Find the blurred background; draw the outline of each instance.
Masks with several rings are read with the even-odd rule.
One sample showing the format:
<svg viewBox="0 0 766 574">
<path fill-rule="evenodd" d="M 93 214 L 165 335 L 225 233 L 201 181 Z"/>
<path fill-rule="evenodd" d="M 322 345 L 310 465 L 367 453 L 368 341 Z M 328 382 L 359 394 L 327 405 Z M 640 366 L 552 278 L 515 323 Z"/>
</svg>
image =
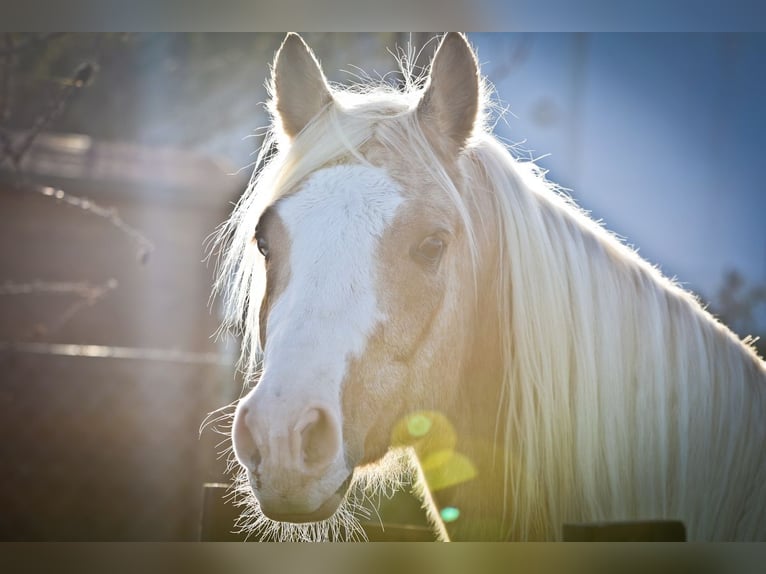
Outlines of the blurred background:
<svg viewBox="0 0 766 574">
<path fill-rule="evenodd" d="M 260 141 L 258 128 L 266 124 L 264 80 L 283 34 L 3 34 L 0 38 L 0 435 L 0 540 L 198 540 L 205 482 L 227 482 L 217 445 L 222 437 L 199 427 L 207 413 L 234 400 L 242 389 L 235 372 L 236 340 L 213 337 L 220 320 L 217 305 L 208 305 L 215 261 L 206 261 L 206 239 L 226 217 L 247 183 Z M 766 140 L 766 35 L 752 34 L 468 34 L 507 111 L 495 132 L 514 145 L 518 157 L 534 158 L 589 211 L 671 276 L 676 276 L 741 336 L 766 334 L 766 192 L 761 171 Z M 365 72 L 375 78 L 397 68 L 389 48 L 426 45 L 418 61 L 425 65 L 436 46 L 431 33 L 321 34 L 305 34 L 331 81 L 346 83 Z M 381 521 L 423 526 L 415 504 L 407 497 L 383 504 Z M 420 536 L 390 528 L 388 536 Z"/>
</svg>

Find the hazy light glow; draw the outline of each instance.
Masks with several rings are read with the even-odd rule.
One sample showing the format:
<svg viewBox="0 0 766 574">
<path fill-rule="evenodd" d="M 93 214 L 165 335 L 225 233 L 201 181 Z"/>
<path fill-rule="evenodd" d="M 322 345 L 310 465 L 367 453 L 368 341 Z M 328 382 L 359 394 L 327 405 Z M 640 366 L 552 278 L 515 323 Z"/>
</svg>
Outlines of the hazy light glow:
<svg viewBox="0 0 766 574">
<path fill-rule="evenodd" d="M 426 435 L 431 428 L 432 424 L 430 417 L 420 413 L 409 417 L 407 425 L 408 432 L 414 437 L 422 437 Z"/>
<path fill-rule="evenodd" d="M 440 515 L 442 519 L 445 523 L 450 523 L 456 521 L 460 515 L 460 511 L 457 507 L 449 506 L 444 508 L 440 510 Z"/>
</svg>

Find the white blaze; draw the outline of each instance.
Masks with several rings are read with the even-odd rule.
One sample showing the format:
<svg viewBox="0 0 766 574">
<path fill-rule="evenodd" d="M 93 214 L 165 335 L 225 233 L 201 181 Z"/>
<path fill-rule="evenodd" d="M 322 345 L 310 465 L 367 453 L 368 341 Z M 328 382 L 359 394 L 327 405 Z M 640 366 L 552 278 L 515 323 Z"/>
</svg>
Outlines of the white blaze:
<svg viewBox="0 0 766 574">
<path fill-rule="evenodd" d="M 279 201 L 276 209 L 290 236 L 289 280 L 286 288 L 272 305 L 267 321 L 264 372 L 260 385 L 263 399 L 295 404 L 295 408 L 274 404 L 283 414 L 304 408 L 307 402 L 317 401 L 336 410 L 340 418 L 340 389 L 349 356 L 360 355 L 373 328 L 383 318 L 376 299 L 376 252 L 381 237 L 393 218 L 402 198 L 399 186 L 380 168 L 357 165 L 340 165 L 320 170 L 309 177 L 298 192 Z"/>
</svg>

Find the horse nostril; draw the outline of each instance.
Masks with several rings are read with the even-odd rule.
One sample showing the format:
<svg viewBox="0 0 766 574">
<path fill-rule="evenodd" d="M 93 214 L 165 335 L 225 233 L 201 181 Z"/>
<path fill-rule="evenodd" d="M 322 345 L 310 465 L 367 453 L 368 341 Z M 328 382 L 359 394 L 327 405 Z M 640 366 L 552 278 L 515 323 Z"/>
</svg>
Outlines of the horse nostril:
<svg viewBox="0 0 766 574">
<path fill-rule="evenodd" d="M 235 453 L 240 463 L 252 472 L 256 472 L 261 462 L 261 454 L 251 430 L 248 426 L 246 421 L 248 413 L 247 407 L 243 407 L 237 414 L 233 431 L 232 440 Z"/>
<path fill-rule="evenodd" d="M 248 468 L 253 472 L 257 472 L 259 466 L 262 460 L 260 451 L 257 446 L 253 445 L 253 449 L 250 456 L 250 461 L 252 465 Z"/>
<path fill-rule="evenodd" d="M 333 461 L 340 445 L 338 434 L 332 417 L 324 409 L 316 408 L 311 408 L 304 413 L 296 427 L 300 434 L 301 455 L 303 463 L 307 466 L 324 466 Z"/>
</svg>

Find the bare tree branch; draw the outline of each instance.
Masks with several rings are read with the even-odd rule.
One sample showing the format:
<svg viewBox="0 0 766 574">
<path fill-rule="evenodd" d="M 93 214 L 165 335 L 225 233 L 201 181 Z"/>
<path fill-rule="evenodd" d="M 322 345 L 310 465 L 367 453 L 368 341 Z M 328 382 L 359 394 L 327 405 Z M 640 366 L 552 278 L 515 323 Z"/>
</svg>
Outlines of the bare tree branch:
<svg viewBox="0 0 766 574">
<path fill-rule="evenodd" d="M 113 207 L 106 208 L 99 205 L 87 198 L 80 197 L 67 193 L 60 189 L 46 186 L 27 186 L 32 190 L 45 196 L 54 198 L 72 207 L 78 208 L 103 218 L 131 239 L 136 245 L 138 249 L 137 257 L 141 263 L 145 263 L 154 248 L 153 243 L 138 230 L 124 222 L 117 210 Z"/>
<path fill-rule="evenodd" d="M 136 229 L 124 222 L 114 208 L 105 208 L 88 199 L 71 195 L 59 189 L 25 183 L 22 163 L 38 136 L 65 112 L 81 89 L 91 83 L 99 68 L 97 61 L 100 57 L 104 39 L 100 34 L 95 37 L 92 47 L 96 60 L 84 61 L 75 69 L 70 78 L 58 83 L 60 87 L 55 95 L 51 97 L 47 106 L 35 119 L 31 128 L 19 138 L 12 137 L 8 130 L 3 128 L 3 124 L 10 115 L 11 82 L 15 56 L 20 50 L 39 41 L 47 41 L 59 34 L 51 34 L 40 37 L 28 38 L 21 43 L 15 43 L 13 35 L 9 33 L 4 36 L 5 49 L 0 54 L 0 168 L 8 160 L 16 178 L 16 186 L 20 189 L 28 189 L 48 197 L 52 197 L 71 206 L 80 208 L 105 219 L 127 236 L 138 246 L 138 260 L 144 263 L 154 248 L 153 244 Z"/>
<path fill-rule="evenodd" d="M 94 62 L 84 62 L 77 67 L 70 79 L 64 83 L 58 94 L 50 101 L 46 110 L 37 117 L 32 127 L 15 147 L 7 134 L 3 138 L 3 153 L 0 157 L 0 166 L 7 157 L 9 158 L 14 169 L 18 174 L 23 159 L 34 141 L 40 133 L 62 114 L 74 98 L 79 90 L 90 83 L 98 68 Z"/>
<path fill-rule="evenodd" d="M 30 284 L 15 284 L 7 282 L 0 289 L 0 295 L 9 294 L 32 293 L 36 294 L 43 293 L 48 294 L 54 292 L 61 293 L 65 292 L 77 294 L 77 299 L 66 307 L 63 312 L 49 322 L 35 325 L 25 335 L 14 341 L 5 343 L 6 350 L 11 351 L 14 344 L 38 340 L 56 333 L 77 315 L 81 311 L 94 305 L 118 287 L 117 279 L 112 278 L 99 285 L 71 283 L 48 283 L 37 281 Z M 0 355 L 0 366 L 9 357 Z"/>
<path fill-rule="evenodd" d="M 58 331 L 63 327 L 82 310 L 95 304 L 113 290 L 117 288 L 118 284 L 115 279 L 110 279 L 101 285 L 93 287 L 86 296 L 80 298 L 65 309 L 56 319 L 44 327 L 44 335 L 51 335 Z"/>
</svg>

